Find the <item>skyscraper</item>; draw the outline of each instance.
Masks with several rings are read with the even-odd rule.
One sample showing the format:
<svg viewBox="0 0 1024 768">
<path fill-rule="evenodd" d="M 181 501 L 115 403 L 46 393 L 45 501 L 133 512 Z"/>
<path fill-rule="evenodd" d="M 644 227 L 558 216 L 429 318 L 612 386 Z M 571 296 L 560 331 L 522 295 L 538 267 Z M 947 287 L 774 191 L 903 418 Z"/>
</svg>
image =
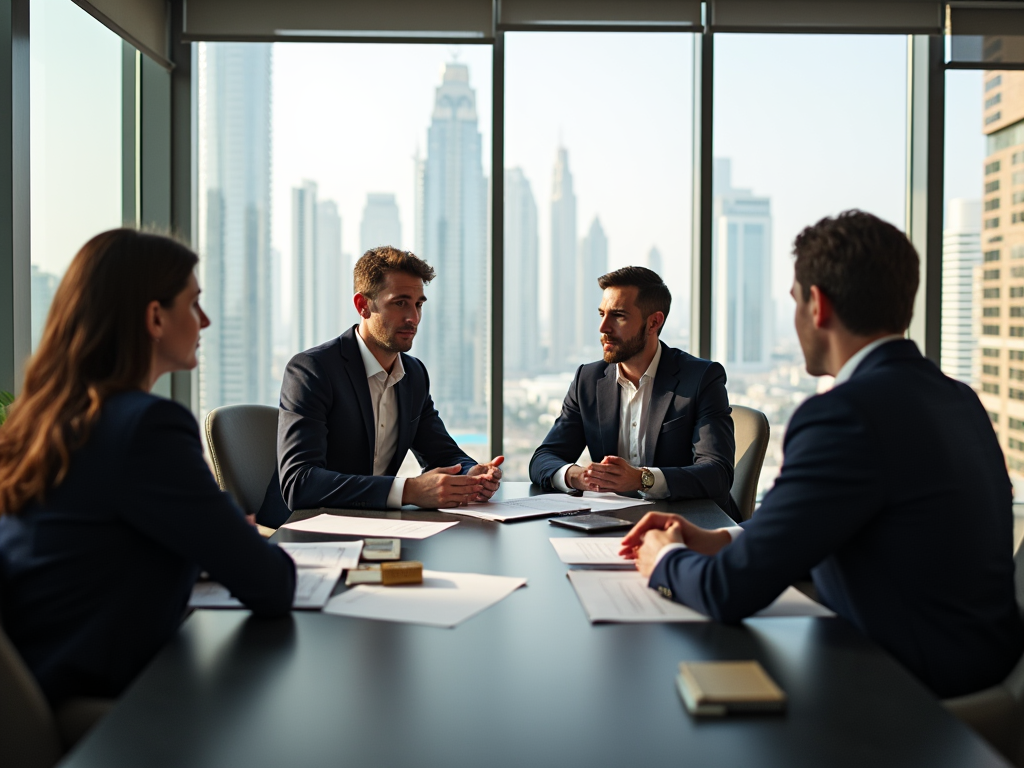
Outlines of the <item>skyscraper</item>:
<svg viewBox="0 0 1024 768">
<path fill-rule="evenodd" d="M 945 228 L 943 234 L 941 336 L 941 366 L 944 373 L 969 384 L 973 383 L 974 356 L 977 345 L 974 331 L 973 302 L 975 268 L 982 263 L 981 244 L 981 201 L 957 198 L 948 202 Z"/>
<path fill-rule="evenodd" d="M 608 271 L 608 241 L 598 217 L 594 217 L 587 234 L 579 243 L 576 286 L 576 349 L 578 354 L 588 358 L 595 356 L 600 347 L 599 319 L 598 310 L 603 292 L 598 285 L 597 280 Z"/>
<path fill-rule="evenodd" d="M 318 201 L 317 200 L 317 183 L 307 180 L 300 186 L 292 188 L 292 275 L 293 353 L 316 346 L 322 339 L 318 339 L 316 331 L 317 303 L 317 285 L 318 281 L 316 251 Z"/>
<path fill-rule="evenodd" d="M 423 239 L 419 254 L 436 269 L 437 277 L 426 290 L 429 300 L 414 351 L 429 366 L 434 399 L 450 427 L 482 431 L 486 424 L 487 360 L 488 319 L 485 299 L 486 293 L 487 183 L 482 170 L 482 138 L 478 129 L 475 92 L 469 84 L 469 68 L 461 63 L 449 63 L 444 66 L 441 85 L 436 88 L 434 108 L 428 134 L 426 159 L 416 167 L 417 207 L 417 239 Z"/>
<path fill-rule="evenodd" d="M 31 295 L 30 299 L 31 315 L 31 347 L 33 351 L 38 347 L 53 298 L 60 281 L 59 277 L 53 274 L 42 271 L 38 265 L 31 264 Z"/>
<path fill-rule="evenodd" d="M 320 344 L 340 334 L 348 322 L 349 313 L 345 311 L 351 304 L 351 295 L 344 283 L 351 283 L 351 275 L 345 280 L 345 264 L 342 254 L 342 222 L 335 201 L 326 200 L 317 203 L 316 240 L 316 262 L 317 268 L 315 330 L 316 344 Z"/>
<path fill-rule="evenodd" d="M 530 183 L 520 168 L 506 169 L 504 180 L 504 264 L 505 278 L 504 369 L 510 375 L 531 376 L 540 370 L 539 338 L 539 293 L 537 208 Z"/>
<path fill-rule="evenodd" d="M 402 249 L 400 217 L 394 194 L 368 193 L 360 229 L 360 255 L 373 248 L 384 245 L 388 245 Z"/>
<path fill-rule="evenodd" d="M 576 357 L 576 331 L 577 319 L 576 298 L 574 284 L 577 277 L 577 231 L 576 202 L 567 151 L 564 147 L 559 147 L 553 173 L 551 207 L 551 249 L 550 274 L 551 302 L 550 306 L 551 342 L 548 359 L 550 369 L 559 370 L 565 367 L 568 359 Z"/>
<path fill-rule="evenodd" d="M 663 261 L 661 253 L 657 247 L 653 246 L 652 247 L 647 255 L 645 266 L 659 275 L 662 279 L 666 278 L 663 272 Z"/>
<path fill-rule="evenodd" d="M 731 184 L 731 163 L 729 159 L 715 158 L 713 169 L 712 245 L 715 261 L 713 272 L 713 291 L 712 358 L 735 370 L 759 371 L 769 369 L 771 362 L 772 325 L 771 284 L 771 215 L 769 198 L 754 196 L 749 189 L 734 189 Z"/>
<path fill-rule="evenodd" d="M 201 412 L 230 403 L 276 403 L 278 394 L 271 376 L 272 339 L 271 322 L 271 214 L 271 44 L 217 43 L 198 45 L 199 153 L 199 230 L 204 308 L 213 323 L 204 333 L 200 350 L 199 399 Z"/>
</svg>

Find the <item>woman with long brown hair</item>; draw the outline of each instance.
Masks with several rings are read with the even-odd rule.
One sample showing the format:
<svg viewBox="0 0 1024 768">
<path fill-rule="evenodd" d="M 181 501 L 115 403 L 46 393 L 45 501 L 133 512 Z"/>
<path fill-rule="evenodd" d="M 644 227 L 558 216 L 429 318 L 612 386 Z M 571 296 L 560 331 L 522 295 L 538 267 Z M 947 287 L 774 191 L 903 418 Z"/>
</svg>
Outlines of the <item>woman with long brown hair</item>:
<svg viewBox="0 0 1024 768">
<path fill-rule="evenodd" d="M 184 613 L 191 588 L 202 567 L 256 613 L 274 615 L 289 611 L 294 589 L 294 565 L 285 552 L 263 540 L 227 495 L 219 491 L 203 459 L 198 427 L 189 410 L 148 392 L 163 373 L 195 368 L 200 329 L 210 324 L 199 305 L 194 252 L 168 238 L 121 228 L 97 235 L 78 252 L 57 290 L 37 352 L 28 364 L 24 385 L 0 433 L 0 622 L 54 705 L 71 696 L 117 696 L 174 631 Z"/>
</svg>

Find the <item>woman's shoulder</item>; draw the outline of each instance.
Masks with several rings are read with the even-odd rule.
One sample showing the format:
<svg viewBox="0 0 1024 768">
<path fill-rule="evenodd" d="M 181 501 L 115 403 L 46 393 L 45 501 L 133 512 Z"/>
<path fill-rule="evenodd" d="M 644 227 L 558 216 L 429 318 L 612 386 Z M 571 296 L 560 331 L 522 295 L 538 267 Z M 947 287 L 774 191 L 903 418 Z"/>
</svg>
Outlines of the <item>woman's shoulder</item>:
<svg viewBox="0 0 1024 768">
<path fill-rule="evenodd" d="M 103 406 L 100 418 L 101 427 L 117 433 L 131 433 L 144 428 L 148 429 L 158 425 L 173 426 L 182 426 L 192 430 L 199 431 L 193 414 L 177 402 L 140 390 L 132 390 L 115 394 L 109 397 Z"/>
</svg>

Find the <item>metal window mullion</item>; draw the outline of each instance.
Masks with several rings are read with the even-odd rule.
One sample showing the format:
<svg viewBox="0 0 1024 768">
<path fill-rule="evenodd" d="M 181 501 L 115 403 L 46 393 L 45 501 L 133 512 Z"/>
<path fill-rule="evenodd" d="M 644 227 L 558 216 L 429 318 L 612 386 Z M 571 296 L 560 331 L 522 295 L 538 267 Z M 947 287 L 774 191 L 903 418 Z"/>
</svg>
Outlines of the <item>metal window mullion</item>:
<svg viewBox="0 0 1024 768">
<path fill-rule="evenodd" d="M 702 35 L 694 35 L 693 154 L 693 185 L 691 312 L 690 347 L 693 354 L 708 359 L 711 355 L 712 281 L 713 256 L 712 249 L 713 89 L 713 34 L 706 28 Z"/>
<path fill-rule="evenodd" d="M 490 394 L 488 428 L 490 453 L 487 459 L 503 454 L 503 385 L 504 281 L 504 51 L 504 32 L 495 31 L 492 52 L 492 149 L 491 176 L 491 246 L 489 279 L 490 317 Z M 494 18 L 498 18 L 500 11 L 500 0 L 495 0 Z"/>
</svg>

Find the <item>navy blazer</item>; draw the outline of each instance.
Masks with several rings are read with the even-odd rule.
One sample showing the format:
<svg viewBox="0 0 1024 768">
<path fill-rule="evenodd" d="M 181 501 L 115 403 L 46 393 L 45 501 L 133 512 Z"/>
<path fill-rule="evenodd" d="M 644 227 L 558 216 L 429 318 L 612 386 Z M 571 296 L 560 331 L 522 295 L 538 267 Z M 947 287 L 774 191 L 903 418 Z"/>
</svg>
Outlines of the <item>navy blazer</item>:
<svg viewBox="0 0 1024 768">
<path fill-rule="evenodd" d="M 5 630 L 53 705 L 70 696 L 116 697 L 174 633 L 185 612 L 191 589 L 201 568 L 259 615 L 279 615 L 290 611 L 294 587 L 294 563 L 284 551 L 262 539 L 228 495 L 219 490 L 203 457 L 198 427 L 192 414 L 176 403 L 139 391 L 116 394 L 107 400 L 84 445 L 73 453 L 65 481 L 47 491 L 44 503 L 31 503 L 18 513 L 0 516 L 0 616 Z"/>
<path fill-rule="evenodd" d="M 281 525 L 291 510 L 325 507 L 386 509 L 388 496 L 395 477 L 410 448 L 424 470 L 460 464 L 465 475 L 477 462 L 463 453 L 447 431 L 431 399 L 426 368 L 418 359 L 402 353 L 405 376 L 395 385 L 398 405 L 398 441 L 394 456 L 383 476 L 373 476 L 375 433 L 369 384 L 353 326 L 335 339 L 294 356 L 285 369 L 282 385 L 278 429 L 278 474 L 273 479 L 258 519 L 266 525 Z M 288 509 L 273 506 L 274 496 L 282 497 Z"/>
<path fill-rule="evenodd" d="M 777 481 L 740 537 L 711 558 L 683 548 L 667 554 L 653 571 L 649 585 L 718 620 L 735 622 L 760 610 L 809 570 L 824 602 L 888 650 L 941 698 L 966 694 L 1000 682 L 1024 652 L 1024 631 L 1015 598 L 1012 529 L 1012 489 L 1000 448 L 987 415 L 973 390 L 945 376 L 907 340 L 887 342 L 869 354 L 848 381 L 808 400 L 794 413 L 785 437 L 785 459 Z"/>
<path fill-rule="evenodd" d="M 665 475 L 671 499 L 710 498 L 735 519 L 739 516 L 729 497 L 734 470 L 735 442 L 724 369 L 720 364 L 698 358 L 661 343 L 662 355 L 653 384 L 643 466 L 660 468 Z M 607 455 L 618 455 L 620 391 L 617 381 L 617 365 L 602 361 L 580 366 L 565 398 L 561 413 L 531 459 L 530 479 L 547 490 L 554 490 L 552 479 L 560 467 L 578 460 L 584 448 L 588 448 L 592 461 L 599 462 Z"/>
</svg>

